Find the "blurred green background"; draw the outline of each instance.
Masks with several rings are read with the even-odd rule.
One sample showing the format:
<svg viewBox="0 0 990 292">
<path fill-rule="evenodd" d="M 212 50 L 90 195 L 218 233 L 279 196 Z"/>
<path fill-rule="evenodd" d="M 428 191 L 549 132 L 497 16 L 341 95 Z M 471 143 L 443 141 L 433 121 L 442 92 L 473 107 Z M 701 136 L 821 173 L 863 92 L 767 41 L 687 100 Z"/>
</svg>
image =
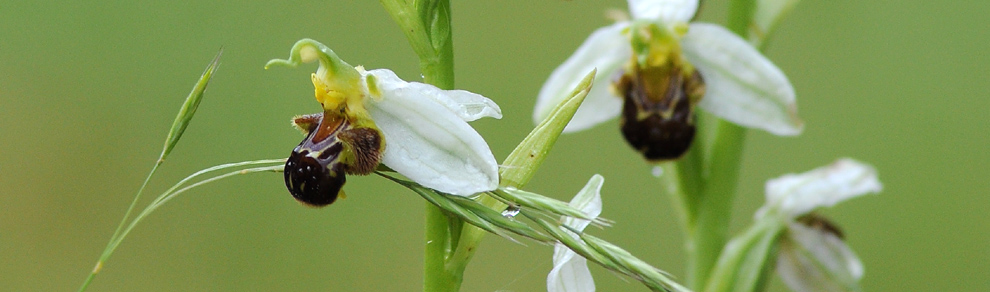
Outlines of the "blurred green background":
<svg viewBox="0 0 990 292">
<path fill-rule="evenodd" d="M 292 115 L 318 111 L 308 76 L 314 68 L 262 70 L 267 59 L 284 58 L 293 42 L 306 36 L 326 43 L 351 64 L 392 69 L 407 80 L 418 80 L 418 64 L 403 35 L 376 1 L 117 2 L 10 1 L 0 7 L 0 291 L 74 291 L 88 274 L 156 156 L 180 103 L 219 47 L 224 46 L 223 61 L 190 128 L 148 189 L 147 200 L 191 172 L 220 163 L 286 156 L 302 137 L 287 124 Z M 806 131 L 800 137 L 784 138 L 756 131 L 748 135 L 732 231 L 742 230 L 763 201 L 763 182 L 781 174 L 808 170 L 847 156 L 876 165 L 886 189 L 881 195 L 862 198 L 824 212 L 845 229 L 848 240 L 867 266 L 863 286 L 870 291 L 990 291 L 990 167 L 988 113 L 990 106 L 989 1 L 803 1 L 783 23 L 766 54 L 787 73 L 796 88 Z M 424 202 L 419 196 L 377 177 L 351 177 L 346 187 L 349 197 L 321 210 L 303 207 L 290 198 L 279 174 L 256 174 L 209 185 L 175 199 L 140 225 L 116 252 L 89 291 L 415 291 L 421 288 Z M 596 28 L 611 23 L 603 16 L 607 8 L 627 9 L 624 1 L 512 1 L 453 1 L 457 87 L 484 94 L 502 105 L 504 119 L 474 122 L 500 161 L 532 127 L 530 116 L 535 96 L 546 76 Z M 563 136 L 529 189 L 567 201 L 595 172 L 605 176 L 603 216 L 618 222 L 612 228 L 590 231 L 683 278 L 682 236 L 677 218 L 646 164 L 623 141 L 614 120 L 589 131 Z M 463 291 L 543 291 L 553 248 L 530 243 L 526 247 L 489 235 L 467 270 Z M 641 285 L 594 266 L 599 291 L 645 291 Z M 726 1 L 704 1 L 701 20 L 723 23 Z M 787 291 L 776 278 L 770 290 Z"/>
</svg>

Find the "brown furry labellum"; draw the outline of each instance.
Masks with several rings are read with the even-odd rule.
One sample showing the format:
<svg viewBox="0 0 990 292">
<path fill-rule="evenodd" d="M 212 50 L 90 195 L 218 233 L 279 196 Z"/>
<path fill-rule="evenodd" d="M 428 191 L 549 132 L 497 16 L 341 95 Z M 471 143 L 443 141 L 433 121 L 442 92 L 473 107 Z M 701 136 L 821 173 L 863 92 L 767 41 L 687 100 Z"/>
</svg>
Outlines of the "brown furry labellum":
<svg viewBox="0 0 990 292">
<path fill-rule="evenodd" d="M 345 118 L 318 113 L 296 117 L 293 122 L 307 134 L 306 138 L 294 148 L 285 164 L 284 175 L 286 186 L 293 197 L 300 202 L 310 206 L 320 207 L 332 204 L 339 196 L 344 197 L 342 188 L 346 180 L 345 174 L 367 175 L 376 168 L 382 157 L 383 141 L 380 131 L 373 128 L 357 127 Z"/>
<path fill-rule="evenodd" d="M 704 94 L 705 88 L 701 75 L 695 70 L 690 74 L 685 74 L 680 67 L 665 66 L 636 69 L 631 73 L 626 71 L 615 83 L 615 87 L 623 97 L 623 107 L 620 121 L 622 134 L 630 145 L 650 161 L 659 161 L 676 159 L 682 156 L 689 148 L 695 135 L 694 107 Z"/>
</svg>

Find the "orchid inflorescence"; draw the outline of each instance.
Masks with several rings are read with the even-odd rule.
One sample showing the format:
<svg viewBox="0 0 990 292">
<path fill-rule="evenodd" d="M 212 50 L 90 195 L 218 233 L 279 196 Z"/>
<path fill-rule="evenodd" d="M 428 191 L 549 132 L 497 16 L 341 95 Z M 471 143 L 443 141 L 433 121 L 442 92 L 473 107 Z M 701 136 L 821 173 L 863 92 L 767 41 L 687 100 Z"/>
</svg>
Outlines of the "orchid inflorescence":
<svg viewBox="0 0 990 292">
<path fill-rule="evenodd" d="M 284 159 L 260 160 L 220 165 L 193 174 L 166 191 L 125 227 L 132 205 L 83 289 L 136 223 L 169 200 L 191 188 L 234 175 L 261 172 L 281 172 L 289 194 L 305 206 L 324 207 L 343 197 L 347 175 L 376 175 L 403 186 L 424 198 L 441 217 L 427 215 L 427 241 L 440 240 L 444 245 L 436 254 L 427 249 L 424 290 L 457 291 L 465 268 L 485 231 L 519 243 L 523 239 L 555 246 L 545 288 L 551 292 L 596 290 L 587 261 L 639 281 L 653 291 L 762 291 L 767 273 L 775 269 L 787 285 L 797 291 L 857 291 L 865 268 L 845 241 L 839 227 L 815 211 L 883 188 L 873 167 L 848 158 L 802 174 L 790 174 L 766 182 L 765 205 L 755 214 L 753 225 L 727 242 L 723 237 L 713 255 L 687 247 L 709 261 L 701 272 L 689 271 L 687 285 L 615 244 L 583 232 L 588 225 L 607 227 L 615 222 L 601 218 L 603 177 L 595 174 L 569 203 L 524 190 L 562 132 L 581 131 L 619 116 L 622 137 L 650 163 L 677 171 L 663 175 L 666 190 L 688 189 L 671 195 L 684 206 L 682 220 L 690 237 L 709 227 L 697 222 L 693 208 L 707 208 L 685 196 L 706 194 L 697 190 L 722 181 L 712 178 L 711 161 L 739 158 L 697 146 L 696 139 L 709 144 L 719 133 L 698 136 L 701 112 L 723 121 L 783 136 L 799 135 L 805 126 L 797 114 L 796 93 L 785 74 L 753 45 L 763 42 L 796 0 L 757 1 L 749 16 L 748 40 L 723 26 L 693 21 L 699 9 L 699 0 L 628 0 L 631 17 L 594 31 L 571 56 L 552 72 L 537 95 L 533 116 L 536 127 L 500 165 L 485 139 L 467 123 L 486 117 L 501 119 L 501 108 L 490 98 L 453 87 L 449 0 L 419 1 L 381 0 L 405 32 L 421 60 L 425 83 L 404 81 L 389 69 L 369 69 L 348 64 L 328 47 L 312 39 L 301 39 L 291 47 L 288 59 L 271 59 L 264 68 L 319 63 L 311 78 L 320 112 L 292 117 L 292 123 L 305 137 Z M 176 120 L 151 176 L 175 145 L 192 116 L 219 61 L 219 54 L 195 87 Z M 235 171 L 192 182 L 206 173 L 230 169 Z M 684 158 L 690 151 L 709 151 L 702 154 Z"/>
</svg>

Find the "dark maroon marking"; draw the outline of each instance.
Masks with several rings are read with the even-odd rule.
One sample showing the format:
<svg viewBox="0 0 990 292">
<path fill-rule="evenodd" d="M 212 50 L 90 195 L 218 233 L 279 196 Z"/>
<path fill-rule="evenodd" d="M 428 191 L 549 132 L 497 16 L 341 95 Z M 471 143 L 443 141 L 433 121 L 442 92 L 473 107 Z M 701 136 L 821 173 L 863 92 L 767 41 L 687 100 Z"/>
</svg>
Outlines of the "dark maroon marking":
<svg viewBox="0 0 990 292">
<path fill-rule="evenodd" d="M 338 131 L 349 126 L 347 122 L 340 119 L 328 121 L 320 117 L 319 121 L 308 134 L 292 152 L 287 160 L 283 171 L 286 186 L 292 196 L 297 200 L 305 204 L 318 207 L 329 205 L 335 201 L 346 180 L 342 164 L 339 160 L 343 147 L 336 137 Z M 309 156 L 311 152 L 319 152 L 316 158 Z M 323 124 L 329 121 L 330 125 Z"/>
<path fill-rule="evenodd" d="M 356 128 L 346 119 L 339 116 L 328 118 L 326 114 L 315 114 L 297 117 L 294 122 L 306 127 L 308 134 L 292 152 L 284 167 L 284 177 L 287 188 L 294 198 L 305 204 L 313 206 L 323 206 L 333 203 L 338 196 L 346 180 L 345 174 L 354 174 L 363 175 L 368 174 L 376 168 L 381 160 L 384 142 L 380 132 L 371 128 Z"/>
<path fill-rule="evenodd" d="M 297 152 L 293 151 L 286 163 L 284 171 L 284 175 L 286 186 L 293 197 L 297 200 L 305 204 L 319 207 L 328 205 L 332 203 L 337 199 L 338 195 L 346 180 L 345 175 L 338 171 L 334 172 L 329 169 L 317 159 L 307 156 L 302 152 Z"/>
<path fill-rule="evenodd" d="M 621 122 L 621 130 L 626 140 L 633 148 L 642 153 L 647 160 L 658 161 L 676 159 L 680 157 L 690 148 L 696 132 L 693 107 L 690 96 L 694 94 L 703 94 L 703 84 L 700 75 L 696 72 L 689 78 L 685 78 L 678 68 L 649 68 L 637 72 L 633 75 L 625 74 L 620 77 L 617 86 L 624 98 Z M 664 118 L 664 114 L 670 115 Z"/>
</svg>

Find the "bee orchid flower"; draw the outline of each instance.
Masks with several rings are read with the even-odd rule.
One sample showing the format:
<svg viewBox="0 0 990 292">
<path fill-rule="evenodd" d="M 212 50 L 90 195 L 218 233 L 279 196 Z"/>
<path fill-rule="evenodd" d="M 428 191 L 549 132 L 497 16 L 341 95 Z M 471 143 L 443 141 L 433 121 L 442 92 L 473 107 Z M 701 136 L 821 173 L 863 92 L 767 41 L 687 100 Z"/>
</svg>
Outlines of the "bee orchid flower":
<svg viewBox="0 0 990 292">
<path fill-rule="evenodd" d="M 833 206 L 843 201 L 867 194 L 880 192 L 882 187 L 875 170 L 870 166 L 851 159 L 841 159 L 831 165 L 800 174 L 790 174 L 767 182 L 766 189 L 767 204 L 756 213 L 757 220 L 780 218 L 786 221 L 786 229 L 780 239 L 780 246 L 776 264 L 776 270 L 783 280 L 792 290 L 801 292 L 824 291 L 859 291 L 858 282 L 862 278 L 864 269 L 859 259 L 849 246 L 843 240 L 843 234 L 837 226 L 823 217 L 812 212 L 816 209 Z"/>
<path fill-rule="evenodd" d="M 583 77 L 582 73 L 597 68 L 599 73 L 592 89 L 564 132 L 580 131 L 621 115 L 622 131 L 628 142 L 651 160 L 676 158 L 686 150 L 694 136 L 694 110 L 696 106 L 721 118 L 746 127 L 761 129 L 777 135 L 797 135 L 803 130 L 803 123 L 798 117 L 794 90 L 784 73 L 749 43 L 723 27 L 706 23 L 689 23 L 699 6 L 698 0 L 628 0 L 632 20 L 621 21 L 593 32 L 573 54 L 551 74 L 540 91 L 534 112 L 534 119 L 539 122 Z"/>
<path fill-rule="evenodd" d="M 863 274 L 863 265 L 845 242 L 838 226 L 814 212 L 853 198 L 882 191 L 882 187 L 875 169 L 869 165 L 844 157 L 830 165 L 799 174 L 788 174 L 766 182 L 766 203 L 755 213 L 755 222 L 746 231 L 732 239 L 724 248 L 714 269 L 705 284 L 705 291 L 757 291 L 766 281 L 766 273 L 774 266 L 784 282 L 795 291 L 803 292 L 820 291 L 859 291 L 858 282 Z"/>
<path fill-rule="evenodd" d="M 332 203 L 342 192 L 345 174 L 363 175 L 373 172 L 380 162 L 423 186 L 454 195 L 466 196 L 495 189 L 498 184 L 497 163 L 487 143 L 467 122 L 486 117 L 501 118 L 500 108 L 492 101 L 480 95 L 462 90 L 443 90 L 428 84 L 404 81 L 387 69 L 366 70 L 362 67 L 353 67 L 342 60 L 331 50 L 324 45 L 311 39 L 302 39 L 292 47 L 289 60 L 272 59 L 266 66 L 279 65 L 294 67 L 304 63 L 319 61 L 319 68 L 312 76 L 316 99 L 323 107 L 323 113 L 295 117 L 293 123 L 307 136 L 293 151 L 285 166 L 286 185 L 294 197 L 307 205 L 322 206 Z"/>
</svg>

